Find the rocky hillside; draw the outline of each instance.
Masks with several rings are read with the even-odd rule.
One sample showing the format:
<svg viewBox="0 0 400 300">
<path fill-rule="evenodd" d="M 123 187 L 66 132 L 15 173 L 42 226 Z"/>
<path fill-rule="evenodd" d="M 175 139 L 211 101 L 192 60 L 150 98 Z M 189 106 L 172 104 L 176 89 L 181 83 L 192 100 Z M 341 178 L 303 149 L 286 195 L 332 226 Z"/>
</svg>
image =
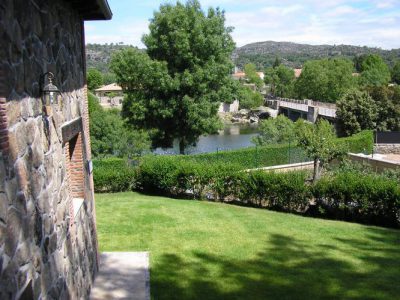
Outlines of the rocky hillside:
<svg viewBox="0 0 400 300">
<path fill-rule="evenodd" d="M 280 58 L 285 65 L 297 68 L 301 67 L 305 61 L 312 59 L 317 59 L 333 57 L 345 57 L 351 59 L 358 55 L 370 53 L 375 53 L 381 55 L 389 65 L 393 65 L 394 61 L 400 58 L 400 49 L 386 50 L 378 48 L 364 47 L 348 45 L 316 45 L 300 44 L 289 42 L 282 42 L 267 41 L 263 42 L 252 43 L 238 48 L 234 51 L 233 58 L 237 66 L 241 69 L 247 63 L 255 63 L 259 69 L 263 69 L 272 65 L 276 58 L 276 57 Z"/>
<path fill-rule="evenodd" d="M 277 57 L 280 58 L 285 65 L 295 68 L 300 68 L 307 60 L 314 59 L 319 59 L 329 57 L 345 57 L 351 59 L 358 55 L 369 53 L 376 53 L 381 55 L 391 67 L 397 59 L 400 59 L 400 49 L 387 50 L 383 50 L 379 48 L 374 48 L 345 45 L 317 45 L 299 44 L 288 42 L 281 42 L 267 41 L 249 44 L 238 48 L 234 51 L 232 57 L 235 63 L 239 68 L 243 68 L 245 64 L 250 62 L 256 64 L 258 69 L 261 70 L 272 65 Z M 133 47 L 120 43 L 118 44 L 86 44 L 86 51 L 87 66 L 90 68 L 95 68 L 104 73 L 108 73 L 108 64 L 112 53 L 126 47 Z"/>
</svg>

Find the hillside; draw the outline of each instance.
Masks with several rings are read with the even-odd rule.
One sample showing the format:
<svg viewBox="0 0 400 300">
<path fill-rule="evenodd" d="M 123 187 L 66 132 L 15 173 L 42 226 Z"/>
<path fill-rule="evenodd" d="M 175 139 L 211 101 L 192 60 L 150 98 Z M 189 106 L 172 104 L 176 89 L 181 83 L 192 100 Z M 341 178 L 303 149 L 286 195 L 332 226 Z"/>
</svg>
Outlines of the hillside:
<svg viewBox="0 0 400 300">
<path fill-rule="evenodd" d="M 133 47 L 134 46 L 126 45 L 121 43 L 117 44 L 110 43 L 112 44 L 86 44 L 86 60 L 88 68 L 97 68 L 100 72 L 105 73 L 109 72 L 108 66 L 112 53 L 121 49 L 129 47 Z"/>
<path fill-rule="evenodd" d="M 298 44 L 290 42 L 281 42 L 267 41 L 263 42 L 252 43 L 238 48 L 233 53 L 232 57 L 236 65 L 242 69 L 245 64 L 250 62 L 256 64 L 257 68 L 261 70 L 272 65 L 276 57 L 279 57 L 285 65 L 295 68 L 301 67 L 307 60 L 331 57 L 345 57 L 351 59 L 358 55 L 369 53 L 376 53 L 381 55 L 391 67 L 397 59 L 400 59 L 400 49 L 386 50 L 375 48 L 346 45 L 318 45 Z M 121 49 L 134 46 L 120 44 L 86 44 L 86 58 L 88 68 L 95 68 L 104 73 L 109 73 L 108 64 L 112 53 Z"/>
<path fill-rule="evenodd" d="M 272 65 L 276 57 L 279 57 L 285 65 L 295 68 L 300 68 L 307 60 L 334 57 L 343 57 L 351 59 L 358 55 L 370 53 L 380 54 L 391 67 L 397 59 L 400 59 L 400 49 L 386 50 L 378 48 L 364 47 L 348 45 L 316 45 L 300 44 L 289 42 L 282 42 L 266 41 L 262 42 L 253 43 L 237 48 L 234 52 L 232 57 L 238 67 L 242 69 L 244 65 L 250 62 L 256 64 L 258 69 L 263 69 Z"/>
</svg>

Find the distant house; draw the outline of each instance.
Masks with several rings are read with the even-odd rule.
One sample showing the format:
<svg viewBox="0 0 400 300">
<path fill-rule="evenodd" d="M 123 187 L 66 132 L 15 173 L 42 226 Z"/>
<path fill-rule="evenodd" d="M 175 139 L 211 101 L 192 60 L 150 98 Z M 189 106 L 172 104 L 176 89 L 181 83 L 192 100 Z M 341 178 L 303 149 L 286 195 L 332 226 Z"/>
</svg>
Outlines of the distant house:
<svg viewBox="0 0 400 300">
<path fill-rule="evenodd" d="M 232 75 L 233 79 L 239 80 L 244 79 L 245 79 L 246 76 L 244 72 L 243 72 L 238 71 L 233 74 Z M 262 72 L 257 72 L 258 75 L 263 81 L 264 77 L 264 73 Z"/>
<path fill-rule="evenodd" d="M 99 99 L 101 105 L 105 108 L 122 108 L 123 95 L 123 91 L 121 87 L 115 83 L 111 83 L 113 84 L 106 85 L 100 88 L 95 90 L 95 94 Z"/>
<path fill-rule="evenodd" d="M 299 78 L 302 72 L 302 69 L 294 69 L 295 77 L 298 78 Z"/>
</svg>

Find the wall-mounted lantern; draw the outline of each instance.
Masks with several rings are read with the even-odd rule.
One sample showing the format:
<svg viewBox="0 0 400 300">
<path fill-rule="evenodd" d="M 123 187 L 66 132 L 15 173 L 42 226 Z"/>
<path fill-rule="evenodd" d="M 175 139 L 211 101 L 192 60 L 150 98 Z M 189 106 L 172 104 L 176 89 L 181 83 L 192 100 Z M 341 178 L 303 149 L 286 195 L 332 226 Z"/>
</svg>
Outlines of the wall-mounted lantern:
<svg viewBox="0 0 400 300">
<path fill-rule="evenodd" d="M 52 72 L 48 72 L 44 74 L 43 75 L 43 81 L 42 98 L 44 109 L 47 116 L 51 115 L 51 105 L 54 104 L 58 104 L 59 99 L 58 99 L 61 94 L 60 89 L 59 91 L 58 87 L 53 84 L 54 75 Z"/>
</svg>

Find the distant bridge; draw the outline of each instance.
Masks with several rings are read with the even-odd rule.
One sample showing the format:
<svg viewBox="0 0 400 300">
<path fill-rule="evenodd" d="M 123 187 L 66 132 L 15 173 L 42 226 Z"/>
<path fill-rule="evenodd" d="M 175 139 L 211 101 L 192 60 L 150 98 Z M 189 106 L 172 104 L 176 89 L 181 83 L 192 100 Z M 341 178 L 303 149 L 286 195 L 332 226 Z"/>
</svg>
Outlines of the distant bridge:
<svg viewBox="0 0 400 300">
<path fill-rule="evenodd" d="M 306 119 L 310 122 L 315 123 L 318 118 L 323 118 L 328 120 L 332 122 L 336 122 L 336 105 L 331 103 L 319 102 L 311 100 L 298 100 L 294 99 L 282 98 L 276 97 L 278 98 L 266 98 L 266 105 L 272 109 L 276 110 L 279 114 L 283 114 L 294 121 L 300 118 Z"/>
</svg>

